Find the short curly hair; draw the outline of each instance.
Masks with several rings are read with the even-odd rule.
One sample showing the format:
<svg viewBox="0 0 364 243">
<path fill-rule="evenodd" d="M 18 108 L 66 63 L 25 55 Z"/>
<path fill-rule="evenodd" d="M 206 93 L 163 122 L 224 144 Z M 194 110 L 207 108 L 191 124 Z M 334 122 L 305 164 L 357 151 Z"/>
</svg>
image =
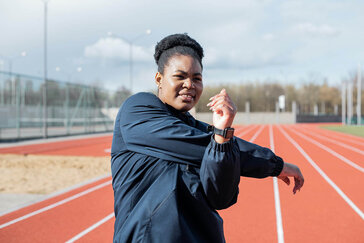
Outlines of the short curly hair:
<svg viewBox="0 0 364 243">
<path fill-rule="evenodd" d="M 188 36 L 186 32 L 183 34 L 176 34 L 170 35 L 164 38 L 156 44 L 154 58 L 158 67 L 158 72 L 162 73 L 164 72 L 164 68 L 167 64 L 170 58 L 175 55 L 186 55 L 191 56 L 198 60 L 202 68 L 202 59 L 204 55 L 203 49 L 199 43 L 195 40 Z"/>
</svg>

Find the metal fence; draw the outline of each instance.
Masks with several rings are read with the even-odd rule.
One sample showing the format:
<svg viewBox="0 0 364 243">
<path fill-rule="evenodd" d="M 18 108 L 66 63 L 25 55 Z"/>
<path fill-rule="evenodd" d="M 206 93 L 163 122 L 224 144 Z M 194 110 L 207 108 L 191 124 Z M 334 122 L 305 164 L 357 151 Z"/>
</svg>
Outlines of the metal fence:
<svg viewBox="0 0 364 243">
<path fill-rule="evenodd" d="M 22 139 L 48 137 L 101 132 L 112 131 L 115 114 L 122 102 L 129 94 L 127 90 L 121 90 L 114 92 L 97 87 L 70 83 L 53 80 L 49 80 L 45 83 L 43 79 L 38 77 L 6 72 L 0 72 L 0 141 L 18 140 Z M 43 104 L 44 87 L 46 90 L 46 105 Z"/>
</svg>

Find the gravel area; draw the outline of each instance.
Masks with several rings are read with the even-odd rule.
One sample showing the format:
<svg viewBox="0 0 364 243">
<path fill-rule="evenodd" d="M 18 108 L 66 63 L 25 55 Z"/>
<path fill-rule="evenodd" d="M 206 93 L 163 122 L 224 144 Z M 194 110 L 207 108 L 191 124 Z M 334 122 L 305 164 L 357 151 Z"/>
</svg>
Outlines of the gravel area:
<svg viewBox="0 0 364 243">
<path fill-rule="evenodd" d="M 7 193 L 48 194 L 71 186 L 91 179 L 100 176 L 110 173 L 110 157 L 92 157 L 70 156 L 29 155 L 0 154 L 0 194 Z"/>
</svg>

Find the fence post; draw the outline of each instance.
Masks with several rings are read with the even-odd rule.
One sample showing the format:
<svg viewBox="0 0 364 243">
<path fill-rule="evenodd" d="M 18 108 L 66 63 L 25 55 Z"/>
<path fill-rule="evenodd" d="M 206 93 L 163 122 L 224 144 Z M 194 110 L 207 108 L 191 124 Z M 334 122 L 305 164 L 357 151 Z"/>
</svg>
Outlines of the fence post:
<svg viewBox="0 0 364 243">
<path fill-rule="evenodd" d="M 327 113 L 325 111 L 325 103 L 323 100 L 321 103 L 321 114 L 325 115 L 323 114 Z"/>
<path fill-rule="evenodd" d="M 109 108 L 108 101 L 109 103 L 108 97 L 104 103 L 105 107 L 105 108 L 107 115 L 109 112 Z M 107 132 L 109 130 L 108 123 L 105 118 L 106 117 L 103 117 L 105 128 Z"/>
<path fill-rule="evenodd" d="M 15 106 L 16 114 L 16 124 L 17 138 L 19 141 L 20 137 L 20 82 L 19 82 L 15 79 L 14 78 L 15 90 Z"/>
<path fill-rule="evenodd" d="M 65 102 L 65 107 L 66 123 L 66 134 L 69 135 L 70 133 L 70 124 L 69 107 L 69 83 L 66 83 L 66 88 L 65 92 L 66 97 Z"/>
<path fill-rule="evenodd" d="M 248 125 L 249 123 L 250 125 L 250 102 L 248 101 L 246 102 L 245 103 L 245 111 Z"/>
<path fill-rule="evenodd" d="M 341 100 L 342 106 L 341 104 L 342 112 L 342 124 L 345 125 L 346 123 L 346 85 L 345 80 L 342 84 L 342 96 Z"/>
<path fill-rule="evenodd" d="M 353 106 L 352 94 L 352 90 L 353 86 L 351 82 L 348 83 L 347 94 L 347 104 L 348 120 L 348 124 L 351 125 L 351 122 L 353 114 L 352 110 Z"/>
<path fill-rule="evenodd" d="M 88 91 L 86 86 L 83 86 L 85 91 L 85 99 L 83 101 L 83 107 L 84 123 L 84 132 L 87 133 L 87 120 L 86 107 L 88 96 Z"/>
<path fill-rule="evenodd" d="M 318 114 L 318 106 L 316 103 L 314 106 L 314 115 L 317 116 Z"/>
<path fill-rule="evenodd" d="M 47 99 L 47 81 L 45 77 L 44 79 L 42 93 L 42 108 L 43 126 L 43 138 L 48 138 L 48 123 Z"/>
<path fill-rule="evenodd" d="M 1 83 L 1 96 L 0 105 L 4 105 L 5 103 L 5 82 L 4 73 L 2 72 L 3 68 L 3 63 L 4 62 L 0 61 L 0 69 L 1 77 L 0 75 L 1 79 L 0 77 Z"/>
<path fill-rule="evenodd" d="M 358 67 L 357 84 L 357 125 L 361 125 L 361 66 L 359 62 Z"/>
<path fill-rule="evenodd" d="M 25 82 L 21 82 L 20 80 L 21 99 L 21 106 L 24 107 L 25 105 L 25 97 L 26 91 Z"/>
<path fill-rule="evenodd" d="M 297 108 L 296 101 L 292 101 L 292 111 L 294 118 L 294 123 L 296 123 L 297 115 Z"/>
</svg>

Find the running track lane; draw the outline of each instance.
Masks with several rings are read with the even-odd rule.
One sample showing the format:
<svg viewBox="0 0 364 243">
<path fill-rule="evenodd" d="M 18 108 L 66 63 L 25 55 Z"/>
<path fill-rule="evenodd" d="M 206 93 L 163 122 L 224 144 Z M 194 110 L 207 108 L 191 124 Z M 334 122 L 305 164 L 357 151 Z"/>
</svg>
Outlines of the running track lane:
<svg viewBox="0 0 364 243">
<path fill-rule="evenodd" d="M 303 220 L 303 224 L 298 227 L 293 230 L 288 230 L 286 226 L 287 222 L 286 223 L 286 218 L 284 214 L 285 210 L 287 210 L 284 206 L 286 200 L 284 199 L 281 200 L 283 214 L 283 218 L 285 237 L 286 242 L 290 242 L 290 234 L 294 234 L 294 240 L 297 241 L 308 242 L 310 237 L 309 237 L 312 232 L 310 228 L 323 229 L 322 225 L 327 225 L 328 223 L 325 216 L 329 216 L 334 214 L 332 213 L 335 212 L 343 207 L 345 208 L 345 206 L 341 205 L 346 203 L 339 197 L 339 199 L 341 207 L 338 208 L 338 207 L 334 205 L 336 207 L 330 207 L 330 210 L 327 209 L 327 207 L 317 207 L 317 205 L 321 205 L 320 200 L 315 204 L 313 208 L 319 210 L 317 211 L 321 213 L 320 218 L 324 220 L 320 221 L 319 220 L 319 224 L 315 224 L 315 222 L 311 222 L 307 223 L 307 221 Z M 87 239 L 93 240 L 90 238 L 86 238 L 92 236 L 92 234 L 99 232 L 103 235 L 101 237 L 99 236 L 101 235 L 97 234 L 95 235 L 100 237 L 97 238 L 93 238 L 97 243 L 99 241 L 95 239 L 111 239 L 110 236 L 112 237 L 112 227 L 107 227 L 107 225 L 112 226 L 113 222 L 113 218 L 92 231 L 81 238 L 81 242 Z M 363 239 L 362 234 L 361 235 L 357 232 L 355 231 L 355 227 L 351 229 L 350 225 L 353 224 L 354 226 L 359 225 L 355 223 L 357 222 L 351 220 L 351 217 L 348 218 L 350 219 L 346 219 L 342 220 L 344 225 L 349 223 L 349 227 L 346 227 L 349 230 L 348 232 L 342 232 L 346 234 L 340 236 L 336 239 L 343 239 L 344 241 L 348 240 L 352 240 L 352 242 L 356 242 L 355 238 L 356 239 Z M 327 242 L 332 242 L 332 240 L 336 238 L 332 237 L 332 232 L 330 232 L 330 235 L 321 234 L 325 232 L 325 227 L 323 231 L 324 232 L 322 232 L 315 237 L 311 238 L 315 240 L 315 241 L 320 240 L 320 242 L 323 242 L 327 240 Z M 288 224 L 288 226 L 298 225 L 297 224 L 302 218 L 298 217 L 296 213 L 300 210 L 305 209 L 307 203 L 305 200 L 302 207 L 295 208 L 298 209 L 293 211 L 293 213 L 288 214 L 288 216 L 293 216 L 294 220 L 293 224 Z M 297 195 L 292 198 L 287 198 L 292 200 L 292 202 L 287 204 L 288 208 L 293 206 L 293 207 L 297 206 L 297 201 L 298 195 L 303 195 L 304 190 L 305 191 L 310 190 L 305 187 L 307 187 L 307 183 L 308 177 L 307 179 L 306 171 L 302 168 L 303 172 L 305 173 L 306 179 L 306 184 L 302 192 L 297 194 Z M 343 231 L 337 230 L 337 228 L 341 229 L 340 224 L 340 222 L 336 222 L 335 220 L 336 218 L 336 214 L 335 217 L 330 218 L 330 223 L 333 222 L 332 226 L 333 225 L 338 226 L 334 229 L 337 231 L 333 232 L 338 234 Z M 287 188 L 284 184 L 283 187 L 282 193 L 281 191 L 281 198 L 285 197 L 291 194 L 289 194 L 292 188 L 291 186 L 289 190 L 287 193 Z M 326 183 L 326 187 L 328 188 L 328 191 L 334 191 L 336 201 L 339 196 L 337 194 L 323 179 L 316 175 L 320 179 L 317 181 L 323 181 L 323 185 L 324 184 Z M 294 156 L 293 156 L 295 159 L 300 157 L 300 155 L 298 151 L 293 148 L 289 148 L 288 151 L 293 152 Z M 278 148 L 282 146 L 276 142 L 275 148 L 278 155 L 283 155 L 285 159 L 289 162 L 290 160 L 287 159 L 283 154 L 279 153 Z M 107 213 L 101 217 L 88 225 L 88 227 L 92 226 L 93 225 L 106 216 L 110 214 L 108 213 Z M 296 234 L 295 231 L 299 232 L 301 231 L 296 229 L 303 229 L 304 231 L 303 238 Z M 237 235 L 240 235 L 242 227 L 238 227 L 241 225 L 237 225 L 236 227 L 237 231 L 236 232 L 240 233 Z M 256 207 L 254 201 L 253 203 L 247 206 L 248 207 L 252 209 Z M 312 214 L 309 209 L 309 211 L 304 210 L 306 213 L 302 215 L 305 216 Z M 322 188 L 322 186 L 317 186 L 319 185 L 315 184 L 315 187 L 309 189 L 311 190 L 317 189 L 317 187 Z M 240 215 L 240 217 L 244 217 L 245 220 L 249 221 L 250 219 L 249 217 L 245 217 L 245 215 Z M 276 139 L 277 132 L 275 128 L 274 131 L 274 139 Z M 257 231 L 261 230 L 260 228 L 254 227 L 253 231 Z M 353 211 L 349 208 L 351 213 L 343 214 L 349 216 L 351 215 Z M 86 228 L 81 228 L 78 233 L 82 232 Z M 307 162 L 306 160 L 301 158 L 306 165 L 307 166 Z M 264 231 L 260 231 L 260 235 L 264 235 Z M 229 237 L 228 232 L 226 232 L 227 236 L 226 234 L 227 240 Z M 318 191 L 320 195 L 324 193 L 325 192 Z M 287 152 L 287 151 L 286 145 L 283 150 Z M 251 193 L 255 195 L 255 190 Z M 100 230 L 104 228 L 106 230 L 104 231 Z M 256 131 L 260 128 L 256 127 Z M 259 237 L 258 241 L 260 241 L 261 237 Z M 227 222 L 225 220 L 225 227 Z M 330 206 L 330 202 L 327 204 Z M 273 212 L 269 212 L 274 214 L 274 210 Z M 313 171 L 312 166 L 311 166 L 311 171 L 312 169 Z M 347 204 L 346 204 L 346 209 L 347 207 L 348 208 Z M 256 181 L 260 181 L 255 179 L 254 179 Z M 241 178 L 244 179 L 248 179 L 246 178 Z M 3 233 L 1 232 L 0 232 L 1 235 Z M 308 165 L 309 168 L 310 166 L 311 165 Z M 314 171 L 316 174 L 318 173 Z M 241 192 L 242 194 L 242 190 L 241 188 Z M 275 224 L 273 227 L 275 228 Z M 343 229 L 345 229 L 345 227 L 344 226 Z M 251 232 L 247 232 L 248 234 Z M 291 161 L 294 162 L 292 159 Z M 307 201 L 307 198 L 303 198 L 306 199 Z M 281 181 L 280 184 L 282 184 Z M 308 205 L 310 205 L 309 202 Z M 340 213 L 339 216 L 341 215 Z M 333 235 L 336 236 L 335 234 Z M 354 237 L 356 236 L 357 238 Z M 292 143 L 291 146 L 292 147 Z"/>
<path fill-rule="evenodd" d="M 231 208 L 219 212 L 224 220 L 224 228 L 226 237 L 228 243 L 241 242 L 241 239 L 250 240 L 249 242 L 255 241 L 261 239 L 265 240 L 261 242 L 274 241 L 276 238 L 275 217 L 272 213 L 274 210 L 274 202 L 271 197 L 268 204 L 266 200 L 262 200 L 261 197 L 267 194 L 271 194 L 273 198 L 272 185 L 269 180 L 258 180 L 250 178 L 242 178 L 242 181 L 240 185 L 240 191 L 244 190 L 243 200 L 238 199 L 240 206 L 235 205 Z M 112 236 L 113 232 L 113 225 L 114 219 L 113 219 L 106 222 L 94 230 L 89 232 L 80 239 L 80 242 L 99 242 L 98 240 Z M 240 135 L 248 141 L 255 137 L 262 140 L 262 134 L 265 134 L 266 129 L 259 131 L 263 127 L 254 125 L 243 127 L 241 126 L 237 127 L 237 135 Z M 263 228 L 271 232 L 263 237 L 261 236 L 260 231 L 257 231 L 257 223 Z M 253 213 L 249 205 L 257 204 L 261 207 L 258 213 Z M 257 196 L 255 196 L 244 198 L 249 194 Z M 269 220 L 267 220 L 267 214 L 270 215 Z"/>
<path fill-rule="evenodd" d="M 344 142 L 350 145 L 359 145 L 361 149 L 364 149 L 364 138 L 343 133 L 325 129 L 317 127 L 319 126 L 317 125 L 311 125 L 313 124 L 307 125 L 297 125 L 298 127 L 302 127 L 318 133 L 322 135 L 329 137 L 327 138 L 335 139 L 341 142 Z"/>
<path fill-rule="evenodd" d="M 94 222 L 97 221 L 105 215 L 113 211 L 113 196 L 111 184 L 111 178 L 107 177 L 94 183 L 70 192 L 61 196 L 60 200 L 51 199 L 31 206 L 7 215 L 1 217 L 1 225 L 0 242 L 63 242 L 71 238 Z M 26 216 L 23 220 L 16 222 L 16 219 L 24 215 Z M 11 225 L 3 225 L 10 221 Z"/>
<path fill-rule="evenodd" d="M 227 242 L 231 243 L 248 242 L 277 242 L 277 233 L 275 213 L 275 208 L 273 188 L 272 178 L 258 179 L 242 177 L 239 187 L 239 191 L 238 202 L 230 208 L 219 211 L 224 221 L 224 230 Z M 257 126 L 252 131 L 241 137 L 247 141 L 251 141 L 265 147 L 269 147 L 269 133 L 268 126 Z"/>
<path fill-rule="evenodd" d="M 104 136 L 89 138 L 82 138 L 73 140 L 52 142 L 48 143 L 27 145 L 5 148 L 0 148 L 0 153 L 17 154 L 21 154 L 25 155 L 29 154 L 50 155 L 59 155 L 82 156 L 110 156 L 110 151 L 112 140 L 112 135 L 108 135 Z"/>
<path fill-rule="evenodd" d="M 332 138 L 319 134 L 316 132 L 309 129 L 306 129 L 302 127 L 300 127 L 295 129 L 295 131 L 299 132 L 321 144 L 328 147 L 337 153 L 342 155 L 346 157 L 348 159 L 352 161 L 356 161 L 357 164 L 362 167 L 364 166 L 364 159 L 358 160 L 358 156 L 359 154 L 362 159 L 364 157 L 364 146 L 362 146 L 355 144 L 351 145 L 346 142 L 342 142 Z"/>
<path fill-rule="evenodd" d="M 364 193 L 359 192 L 364 190 L 362 190 L 362 185 L 364 185 L 364 175 L 363 171 L 358 170 L 349 165 L 339 158 L 321 148 L 314 144 L 304 139 L 298 135 L 298 133 L 290 128 L 284 127 L 284 129 L 294 140 L 299 141 L 299 145 L 306 151 L 310 151 L 310 156 L 317 164 L 328 176 L 353 202 L 361 211 L 364 211 Z M 356 159 L 352 162 L 357 162 L 364 159 L 363 155 L 357 155 Z"/>
<path fill-rule="evenodd" d="M 95 224 L 86 229 L 82 232 L 80 232 L 81 237 L 79 238 L 78 238 L 77 242 L 112 242 L 113 230 L 115 219 L 111 218 L 112 219 L 108 220 L 100 225 L 96 228 L 93 229 L 93 226 L 99 222 L 95 222 Z M 236 134 L 238 134 L 246 136 L 246 134 L 252 134 L 252 137 L 254 131 L 253 129 L 258 127 L 255 125 L 252 125 L 248 126 L 239 126 L 235 127 L 236 129 Z M 78 234 L 76 237 L 79 236 Z"/>
<path fill-rule="evenodd" d="M 286 242 L 361 242 L 364 238 L 364 222 L 358 215 L 327 182 L 298 150 L 296 146 L 290 142 L 284 134 L 284 132 L 300 145 L 304 150 L 336 184 L 336 179 L 342 178 L 349 180 L 348 173 L 356 173 L 352 168 L 343 175 L 339 169 L 340 165 L 330 159 L 328 154 L 321 151 L 306 142 L 301 138 L 296 136 L 291 132 L 283 128 L 283 133 L 279 127 L 274 126 L 274 137 L 276 145 L 276 152 L 284 157 L 285 161 L 297 164 L 301 169 L 305 177 L 305 184 L 301 191 L 294 195 L 291 193 L 292 186 L 288 188 L 280 181 L 281 202 L 284 232 Z M 360 194 L 360 184 L 353 186 L 356 190 L 355 194 Z M 350 194 L 349 197 L 354 195 Z"/>
</svg>

